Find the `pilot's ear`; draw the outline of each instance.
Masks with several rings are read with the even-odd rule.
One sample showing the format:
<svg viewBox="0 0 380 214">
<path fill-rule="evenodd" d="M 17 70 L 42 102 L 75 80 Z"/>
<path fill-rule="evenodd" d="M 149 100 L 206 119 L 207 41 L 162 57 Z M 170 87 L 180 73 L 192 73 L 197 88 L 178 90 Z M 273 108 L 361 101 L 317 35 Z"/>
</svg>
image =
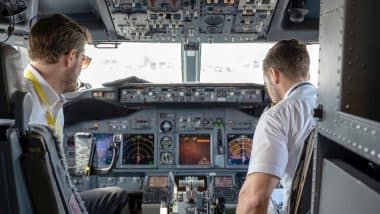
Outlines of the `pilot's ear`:
<svg viewBox="0 0 380 214">
<path fill-rule="evenodd" d="M 64 56 L 64 65 L 67 67 L 71 67 L 76 60 L 75 60 L 77 56 L 76 57 L 77 50 L 75 49 L 71 49 L 67 51 Z"/>
<path fill-rule="evenodd" d="M 271 80 L 272 83 L 274 84 L 278 84 L 280 81 L 280 71 L 277 69 L 273 68 L 269 68 L 269 73 Z"/>
</svg>

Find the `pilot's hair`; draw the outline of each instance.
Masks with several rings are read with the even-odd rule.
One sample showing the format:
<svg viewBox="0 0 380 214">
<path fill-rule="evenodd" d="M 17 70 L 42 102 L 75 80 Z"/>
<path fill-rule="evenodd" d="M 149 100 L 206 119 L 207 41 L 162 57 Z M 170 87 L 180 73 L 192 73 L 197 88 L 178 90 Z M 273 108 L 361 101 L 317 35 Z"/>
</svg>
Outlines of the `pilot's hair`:
<svg viewBox="0 0 380 214">
<path fill-rule="evenodd" d="M 263 69 L 266 74 L 269 68 L 273 68 L 277 69 L 285 74 L 288 78 L 293 79 L 306 78 L 309 73 L 310 60 L 308 52 L 306 48 L 306 45 L 298 40 L 294 39 L 288 40 L 282 40 L 276 43 L 268 52 L 263 62 Z"/>
<path fill-rule="evenodd" d="M 29 34 L 29 45 L 28 52 L 30 60 L 42 60 L 48 64 L 53 64 L 58 62 L 59 57 L 67 53 L 72 49 L 77 49 L 77 55 L 84 52 L 84 45 L 91 40 L 88 29 L 80 25 L 70 18 L 61 14 L 53 14 L 39 19 L 32 27 Z"/>
</svg>

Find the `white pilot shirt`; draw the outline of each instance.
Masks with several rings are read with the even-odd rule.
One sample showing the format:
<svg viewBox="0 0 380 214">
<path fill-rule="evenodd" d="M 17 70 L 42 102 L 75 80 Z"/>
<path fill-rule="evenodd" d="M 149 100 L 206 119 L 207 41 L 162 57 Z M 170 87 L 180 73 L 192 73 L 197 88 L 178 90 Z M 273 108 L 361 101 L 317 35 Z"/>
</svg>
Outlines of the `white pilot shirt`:
<svg viewBox="0 0 380 214">
<path fill-rule="evenodd" d="M 63 137 L 63 130 L 64 122 L 63 109 L 63 105 L 66 99 L 61 95 L 57 94 L 54 90 L 48 83 L 39 73 L 32 65 L 28 65 L 27 69 L 31 71 L 38 81 L 42 89 L 45 93 L 46 99 L 49 106 L 49 110 L 52 114 L 54 118 L 57 118 L 59 125 L 59 136 L 62 143 Z M 27 88 L 31 95 L 33 102 L 32 112 L 30 117 L 29 124 L 37 124 L 48 125 L 46 114 L 46 110 L 40 101 L 32 84 L 29 80 L 25 78 Z"/>
<path fill-rule="evenodd" d="M 300 157 L 304 142 L 315 124 L 313 117 L 313 110 L 316 104 L 316 88 L 311 84 L 306 81 L 297 84 L 289 89 L 282 100 L 274 106 L 270 108 L 261 115 L 255 130 L 249 166 L 247 174 L 258 172 L 270 174 L 280 178 L 280 182 L 284 188 L 283 197 L 284 213 L 287 213 L 288 201 L 291 191 L 292 182 L 298 162 Z"/>
</svg>

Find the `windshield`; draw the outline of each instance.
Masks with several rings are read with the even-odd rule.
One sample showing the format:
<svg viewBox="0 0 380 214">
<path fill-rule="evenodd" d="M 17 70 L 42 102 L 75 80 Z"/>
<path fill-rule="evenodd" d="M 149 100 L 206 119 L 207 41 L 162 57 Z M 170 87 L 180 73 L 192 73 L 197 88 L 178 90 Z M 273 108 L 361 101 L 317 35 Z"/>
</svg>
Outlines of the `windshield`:
<svg viewBox="0 0 380 214">
<path fill-rule="evenodd" d="M 200 82 L 223 83 L 229 82 L 232 83 L 255 83 L 264 84 L 262 69 L 262 63 L 265 56 L 268 51 L 275 43 L 230 43 L 226 44 L 202 44 L 202 53 Z M 310 81 L 317 87 L 318 75 L 318 68 L 319 46 L 317 43 L 312 45 L 306 45 L 310 56 Z"/>
<path fill-rule="evenodd" d="M 82 71 L 80 78 L 83 82 L 89 83 L 94 87 L 101 87 L 103 83 L 125 78 L 131 76 L 135 76 L 144 79 L 153 83 L 178 83 L 182 82 L 181 51 L 181 44 L 177 43 L 122 43 L 117 49 L 99 49 L 90 44 L 86 48 L 86 54 L 92 58 L 92 62 L 87 69 Z M 200 82 L 207 83 L 254 83 L 263 84 L 262 67 L 262 62 L 268 50 L 272 47 L 274 43 L 221 43 L 217 44 L 201 44 L 201 51 Z M 307 45 L 311 61 L 310 69 L 311 81 L 317 87 L 318 75 L 319 44 Z"/>
<path fill-rule="evenodd" d="M 202 50 L 201 71 L 200 78 L 201 82 L 214 82 L 219 83 L 228 82 L 235 83 L 246 82 L 244 83 L 250 82 L 263 84 L 262 66 L 262 62 L 267 52 L 273 45 L 273 43 L 268 43 L 256 44 L 258 43 L 248 44 L 239 43 L 237 44 L 230 43 L 228 44 L 206 44 L 202 45 Z"/>
<path fill-rule="evenodd" d="M 86 45 L 86 54 L 93 59 L 89 67 L 81 72 L 80 78 L 82 82 L 90 83 L 94 87 L 100 87 L 104 83 L 113 81 L 118 79 L 122 79 L 131 76 L 135 76 L 154 83 L 176 83 L 181 82 L 182 75 L 181 72 L 181 45 L 172 43 L 123 43 L 117 48 L 104 48 L 102 49 L 96 48 L 92 45 Z"/>
</svg>

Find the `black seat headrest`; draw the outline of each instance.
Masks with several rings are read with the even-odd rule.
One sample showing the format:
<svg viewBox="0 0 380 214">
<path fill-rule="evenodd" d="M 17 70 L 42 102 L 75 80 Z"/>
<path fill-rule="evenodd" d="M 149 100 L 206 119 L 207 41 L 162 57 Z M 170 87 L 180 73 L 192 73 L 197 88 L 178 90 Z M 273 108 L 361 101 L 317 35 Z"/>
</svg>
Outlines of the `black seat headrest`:
<svg viewBox="0 0 380 214">
<path fill-rule="evenodd" d="M 9 119 L 14 118 L 13 111 L 12 101 L 12 97 L 16 91 L 26 91 L 25 86 L 25 82 L 23 76 L 23 71 L 25 64 L 25 60 L 21 52 L 20 48 L 9 45 L 8 44 L 0 43 L 0 97 L 0 102 L 1 106 L 0 111 L 0 118 L 5 118 Z"/>
<path fill-rule="evenodd" d="M 32 100 L 31 96 L 27 91 L 25 85 L 25 81 L 23 75 L 23 71 L 27 61 L 26 56 L 26 50 L 22 48 L 9 45 L 8 44 L 0 43 L 0 106 L 0 119 L 14 119 L 16 126 L 21 133 L 25 132 L 28 124 L 32 109 Z"/>
</svg>

